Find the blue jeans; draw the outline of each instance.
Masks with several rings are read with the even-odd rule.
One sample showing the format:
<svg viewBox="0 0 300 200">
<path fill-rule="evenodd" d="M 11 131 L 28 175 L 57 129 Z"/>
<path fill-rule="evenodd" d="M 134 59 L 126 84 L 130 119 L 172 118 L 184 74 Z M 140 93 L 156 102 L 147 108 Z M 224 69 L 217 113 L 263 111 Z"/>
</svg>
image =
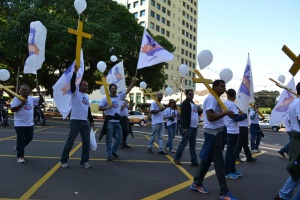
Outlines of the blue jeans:
<svg viewBox="0 0 300 200">
<path fill-rule="evenodd" d="M 188 142 L 189 142 L 189 147 L 191 159 L 191 163 L 198 163 L 197 159 L 196 148 L 196 142 L 197 132 L 197 128 L 195 128 L 189 127 L 186 133 L 182 133 L 182 139 L 178 147 L 175 155 L 175 159 L 179 161 L 182 156 L 183 152 Z"/>
<path fill-rule="evenodd" d="M 90 138 L 90 126 L 88 121 L 86 120 L 70 120 L 70 131 L 66 142 L 64 148 L 61 159 L 61 163 L 66 163 L 69 158 L 69 154 L 73 146 L 75 140 L 79 132 L 80 132 L 81 137 L 82 141 L 82 152 L 81 159 L 80 163 L 82 164 L 89 161 Z"/>
<path fill-rule="evenodd" d="M 107 124 L 106 137 L 106 155 L 107 157 L 111 157 L 113 152 L 115 154 L 121 142 L 122 136 L 122 129 L 120 123 L 121 122 L 109 122 L 108 120 Z M 112 144 L 112 139 L 114 136 L 114 140 L 115 138 L 113 145 Z"/>
<path fill-rule="evenodd" d="M 258 149 L 259 147 L 259 145 L 261 140 L 261 136 L 262 135 L 258 134 L 259 129 L 260 130 L 259 124 L 250 124 L 250 128 L 251 142 L 251 150 Z"/>
<path fill-rule="evenodd" d="M 291 142 L 292 132 L 287 132 L 287 133 L 289 136 L 289 141 L 284 147 L 279 150 L 279 152 L 285 153 L 283 152 L 288 153 L 289 152 L 290 142 Z"/>
<path fill-rule="evenodd" d="M 283 187 L 279 192 L 279 196 L 283 199 L 287 200 L 291 198 L 294 200 L 299 200 L 300 198 L 300 188 L 298 188 L 298 190 L 294 196 L 293 198 L 293 191 L 296 187 L 300 185 L 300 178 L 299 180 L 295 182 L 291 177 L 292 176 L 290 176 Z"/>
<path fill-rule="evenodd" d="M 16 148 L 17 152 L 17 158 L 22 158 L 24 157 L 25 147 L 30 143 L 33 138 L 33 134 L 34 128 L 33 126 L 24 127 L 26 126 L 17 126 L 15 128 L 17 135 L 17 144 Z"/>
<path fill-rule="evenodd" d="M 168 137 L 168 141 L 166 145 L 166 147 L 169 147 L 170 152 L 173 148 L 172 142 L 175 136 L 177 129 L 177 123 L 174 123 L 172 124 L 168 126 L 167 125 Z"/>
<path fill-rule="evenodd" d="M 225 156 L 225 174 L 230 174 L 228 173 L 236 172 L 236 167 L 235 162 L 237 150 L 237 146 L 239 135 L 240 134 L 227 134 L 227 148 Z"/>
<path fill-rule="evenodd" d="M 156 123 L 158 124 L 153 124 L 152 127 L 152 134 L 149 141 L 148 146 L 148 148 L 152 148 L 154 142 L 156 137 L 156 135 L 158 135 L 158 139 L 159 151 L 163 151 L 163 141 L 164 127 L 164 123 Z"/>
</svg>

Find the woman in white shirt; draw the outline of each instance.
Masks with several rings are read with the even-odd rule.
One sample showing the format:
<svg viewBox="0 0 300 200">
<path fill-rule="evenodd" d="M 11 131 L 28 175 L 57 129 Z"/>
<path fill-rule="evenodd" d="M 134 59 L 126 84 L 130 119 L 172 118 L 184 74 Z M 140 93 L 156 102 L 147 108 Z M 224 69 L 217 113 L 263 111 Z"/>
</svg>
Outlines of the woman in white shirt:
<svg viewBox="0 0 300 200">
<path fill-rule="evenodd" d="M 170 99 L 169 101 L 168 108 L 167 107 L 164 111 L 164 119 L 168 120 L 167 121 L 166 127 L 168 132 L 168 141 L 166 145 L 165 150 L 168 151 L 168 149 L 171 153 L 175 153 L 177 151 L 173 150 L 173 146 L 172 142 L 175 136 L 177 129 L 177 118 L 178 114 L 177 107 L 176 103 L 174 99 Z"/>
</svg>

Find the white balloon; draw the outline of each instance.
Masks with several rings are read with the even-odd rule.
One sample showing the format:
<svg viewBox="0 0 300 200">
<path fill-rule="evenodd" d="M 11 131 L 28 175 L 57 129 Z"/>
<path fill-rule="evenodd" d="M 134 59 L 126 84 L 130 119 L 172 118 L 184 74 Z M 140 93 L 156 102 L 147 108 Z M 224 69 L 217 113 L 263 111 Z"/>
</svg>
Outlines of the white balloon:
<svg viewBox="0 0 300 200">
<path fill-rule="evenodd" d="M 144 82 L 140 82 L 140 87 L 144 89 L 148 87 L 147 86 L 146 82 L 142 81 Z"/>
<path fill-rule="evenodd" d="M 278 81 L 282 83 L 286 82 L 285 81 L 285 76 L 283 75 L 279 75 L 278 77 Z"/>
<path fill-rule="evenodd" d="M 6 81 L 10 78 L 10 74 L 8 70 L 6 69 L 1 69 L 0 72 L 0 80 L 2 81 Z"/>
<path fill-rule="evenodd" d="M 197 58 L 199 65 L 200 69 L 203 69 L 212 63 L 213 57 L 212 53 L 208 50 L 204 50 L 202 51 L 198 54 Z"/>
<path fill-rule="evenodd" d="M 76 10 L 79 15 L 86 9 L 87 5 L 86 1 L 84 0 L 75 0 L 74 2 L 74 6 Z"/>
<path fill-rule="evenodd" d="M 173 92 L 172 88 L 168 86 L 166 89 L 166 92 L 165 90 L 167 97 L 169 95 L 170 97 L 173 93 Z"/>
<path fill-rule="evenodd" d="M 97 64 L 97 69 L 101 72 L 103 73 L 105 71 L 106 67 L 107 67 L 105 62 L 103 61 L 99 61 Z"/>
<path fill-rule="evenodd" d="M 226 83 L 227 83 L 232 79 L 233 75 L 233 73 L 230 69 L 226 68 L 224 69 L 220 72 L 220 79 L 224 80 L 225 82 Z"/>
<path fill-rule="evenodd" d="M 117 57 L 114 55 L 113 54 L 110 58 L 110 59 L 112 62 L 116 62 L 117 61 Z"/>
<path fill-rule="evenodd" d="M 179 67 L 179 72 L 183 78 L 186 76 L 189 71 L 189 69 L 187 65 L 185 64 L 181 64 Z"/>
</svg>

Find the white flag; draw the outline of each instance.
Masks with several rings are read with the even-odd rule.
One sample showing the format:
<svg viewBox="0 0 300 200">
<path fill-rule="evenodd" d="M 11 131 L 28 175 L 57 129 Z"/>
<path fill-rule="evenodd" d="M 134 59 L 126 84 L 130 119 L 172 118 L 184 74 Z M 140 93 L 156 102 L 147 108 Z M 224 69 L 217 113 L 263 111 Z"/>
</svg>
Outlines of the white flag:
<svg viewBox="0 0 300 200">
<path fill-rule="evenodd" d="M 237 96 L 238 106 L 244 113 L 248 113 L 249 102 L 250 103 L 254 102 L 254 95 L 253 82 L 251 66 L 249 55 L 248 54 L 248 58 L 242 81 Z"/>
<path fill-rule="evenodd" d="M 277 103 L 273 109 L 271 113 L 270 120 L 270 124 L 276 124 L 282 122 L 280 121 L 284 121 L 288 113 L 288 108 L 290 103 L 296 98 L 297 98 L 296 96 L 286 90 L 283 90 Z M 294 78 L 294 76 L 290 81 L 287 86 L 287 88 L 291 89 L 292 91 L 296 93 Z"/>
<path fill-rule="evenodd" d="M 117 85 L 117 91 L 120 92 L 126 91 L 126 87 L 125 78 L 124 70 L 123 61 L 114 66 L 109 72 L 106 78 L 106 82 L 110 84 L 114 84 Z M 104 88 L 102 85 L 100 91 L 101 94 L 105 94 Z"/>
<path fill-rule="evenodd" d="M 140 69 L 145 67 L 149 67 L 156 64 L 164 62 L 167 62 L 173 59 L 174 57 L 174 55 L 169 52 L 162 47 L 150 36 L 146 30 L 145 28 L 144 30 L 143 38 L 142 40 L 139 57 L 138 62 L 137 69 Z"/>
<path fill-rule="evenodd" d="M 28 41 L 28 45 L 29 55 L 25 63 L 24 70 L 24 74 L 28 74 L 28 73 L 32 74 L 36 74 L 36 71 L 41 68 L 43 63 L 45 59 L 45 44 L 46 40 L 47 30 L 43 24 L 39 21 L 35 21 L 30 23 L 30 31 Z"/>
<path fill-rule="evenodd" d="M 74 70 L 75 60 L 72 64 L 62 75 L 52 88 L 53 88 L 53 95 L 55 103 L 57 107 L 63 118 L 64 119 L 67 117 L 70 112 L 72 108 L 71 97 L 72 99 L 70 84 L 71 80 Z M 80 83 L 82 79 L 84 72 L 84 65 L 83 52 L 81 49 L 80 63 L 80 67 L 77 72 L 76 81 L 75 83 L 77 87 Z"/>
</svg>

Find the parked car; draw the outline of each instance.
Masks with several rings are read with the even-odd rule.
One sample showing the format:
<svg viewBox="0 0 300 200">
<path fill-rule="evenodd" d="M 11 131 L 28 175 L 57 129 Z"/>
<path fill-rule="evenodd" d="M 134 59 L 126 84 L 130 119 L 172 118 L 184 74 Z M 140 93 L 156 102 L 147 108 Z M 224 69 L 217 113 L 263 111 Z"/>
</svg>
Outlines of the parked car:
<svg viewBox="0 0 300 200">
<path fill-rule="evenodd" d="M 269 123 L 269 119 L 265 119 L 265 120 L 259 122 L 259 124 L 262 130 L 263 129 L 272 129 L 274 132 L 280 130 L 278 129 L 282 128 L 282 124 L 280 123 L 275 124 L 271 124 Z"/>
<path fill-rule="evenodd" d="M 147 123 L 148 119 L 147 115 L 144 115 L 142 112 L 138 111 L 129 111 L 128 115 L 129 121 L 131 125 L 138 124 L 141 126 L 143 126 Z"/>
</svg>

